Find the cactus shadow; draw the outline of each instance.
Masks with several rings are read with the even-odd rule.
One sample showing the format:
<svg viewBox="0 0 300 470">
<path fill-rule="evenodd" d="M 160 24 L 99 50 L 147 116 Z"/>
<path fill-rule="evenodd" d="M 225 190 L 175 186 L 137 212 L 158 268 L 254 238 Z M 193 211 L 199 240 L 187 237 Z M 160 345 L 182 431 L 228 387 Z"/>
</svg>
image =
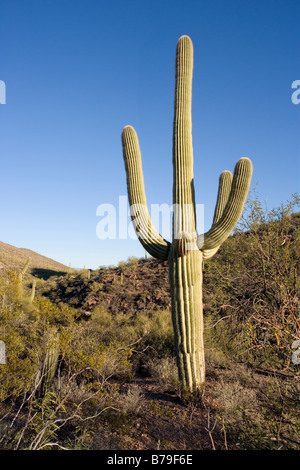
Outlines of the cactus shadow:
<svg viewBox="0 0 300 470">
<path fill-rule="evenodd" d="M 32 275 L 41 279 L 47 280 L 50 278 L 55 276 L 56 277 L 58 276 L 63 277 L 67 275 L 67 272 L 53 270 L 49 269 L 38 268 L 34 268 L 30 271 Z"/>
</svg>

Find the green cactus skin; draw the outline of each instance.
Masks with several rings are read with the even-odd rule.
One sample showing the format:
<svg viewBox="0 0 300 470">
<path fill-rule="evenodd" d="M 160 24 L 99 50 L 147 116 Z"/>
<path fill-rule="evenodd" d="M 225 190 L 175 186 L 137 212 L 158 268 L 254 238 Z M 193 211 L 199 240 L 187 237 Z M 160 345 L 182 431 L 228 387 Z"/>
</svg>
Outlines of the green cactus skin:
<svg viewBox="0 0 300 470">
<path fill-rule="evenodd" d="M 29 257 L 26 262 L 21 272 L 22 277 L 22 279 L 25 274 L 29 266 L 31 259 L 31 257 Z"/>
<path fill-rule="evenodd" d="M 58 362 L 59 354 L 59 337 L 57 331 L 52 331 L 54 332 L 49 332 L 48 336 L 46 339 L 46 343 L 45 347 L 46 349 L 46 353 L 43 365 L 42 372 L 42 376 L 40 390 L 40 396 L 44 396 L 50 388 L 54 378 L 56 371 Z"/>
<path fill-rule="evenodd" d="M 31 303 L 33 302 L 35 297 L 36 283 L 36 279 L 34 279 L 32 283 L 32 288 L 29 300 L 30 300 L 30 304 Z"/>
<path fill-rule="evenodd" d="M 24 293 L 23 288 L 23 280 L 26 272 L 29 266 L 31 259 L 31 257 L 29 257 L 26 262 L 21 272 L 19 273 L 18 278 L 18 288 L 19 296 L 22 297 Z"/>
<path fill-rule="evenodd" d="M 177 209 L 173 217 L 172 243 L 165 241 L 152 225 L 147 207 L 144 185 L 140 149 L 137 135 L 133 127 L 129 126 L 124 127 L 122 134 L 123 153 L 127 177 L 127 186 L 130 206 L 135 208 L 131 214 L 138 238 L 150 255 L 160 259 L 169 261 L 169 274 L 172 302 L 172 313 L 179 377 L 183 393 L 193 393 L 201 391 L 205 380 L 205 364 L 203 340 L 202 268 L 203 261 L 212 257 L 231 232 L 240 218 L 249 189 L 252 175 L 252 164 L 250 159 L 242 158 L 237 162 L 233 176 L 229 171 L 224 171 L 220 176 L 217 200 L 211 230 L 197 237 L 193 167 L 191 107 L 193 63 L 193 45 L 189 36 L 182 36 L 177 43 L 174 117 L 173 128 L 173 204 Z"/>
</svg>

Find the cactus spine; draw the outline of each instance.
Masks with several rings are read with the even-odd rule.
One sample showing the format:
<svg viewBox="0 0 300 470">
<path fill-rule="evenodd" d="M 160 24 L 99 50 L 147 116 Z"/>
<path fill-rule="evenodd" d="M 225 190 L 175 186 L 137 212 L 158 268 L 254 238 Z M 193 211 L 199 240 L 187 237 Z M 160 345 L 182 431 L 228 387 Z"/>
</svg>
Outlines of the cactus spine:
<svg viewBox="0 0 300 470">
<path fill-rule="evenodd" d="M 195 195 L 194 190 L 191 106 L 193 62 L 193 45 L 189 36 L 182 36 L 177 43 L 174 117 L 173 126 L 173 205 L 174 209 L 172 243 L 165 241 L 152 225 L 147 207 L 144 185 L 140 150 L 137 135 L 133 127 L 127 126 L 123 129 L 122 138 L 123 152 L 127 177 L 127 185 L 131 214 L 137 235 L 145 249 L 154 257 L 169 261 L 169 273 L 172 301 L 172 314 L 179 375 L 183 392 L 198 392 L 205 382 L 205 367 L 203 337 L 202 272 L 203 261 L 213 256 L 232 231 L 241 215 L 250 184 L 252 173 L 252 162 L 247 158 L 242 158 L 237 162 L 233 177 L 229 171 L 224 171 L 220 176 L 218 193 L 212 227 L 207 233 L 197 237 L 196 226 Z"/>
</svg>

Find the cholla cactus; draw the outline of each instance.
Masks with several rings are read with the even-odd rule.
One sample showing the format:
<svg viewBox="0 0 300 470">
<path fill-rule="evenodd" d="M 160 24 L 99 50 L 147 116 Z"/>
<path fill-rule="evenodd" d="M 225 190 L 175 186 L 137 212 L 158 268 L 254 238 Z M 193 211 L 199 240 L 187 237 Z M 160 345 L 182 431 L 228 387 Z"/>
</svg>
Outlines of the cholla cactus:
<svg viewBox="0 0 300 470">
<path fill-rule="evenodd" d="M 211 257 L 230 234 L 240 218 L 249 189 L 252 173 L 252 162 L 247 158 L 242 158 L 237 162 L 233 176 L 228 170 L 220 175 L 218 194 L 212 227 L 208 232 L 201 236 L 197 236 L 193 168 L 193 157 L 191 123 L 191 102 L 193 59 L 193 45 L 189 36 L 182 36 L 178 41 L 176 55 L 176 67 L 175 110 L 173 128 L 173 205 L 174 209 L 172 243 L 165 240 L 153 227 L 147 207 L 143 177 L 141 156 L 137 134 L 132 126 L 125 126 L 122 135 L 123 152 L 127 176 L 127 184 L 131 214 L 137 235 L 145 249 L 154 257 L 169 261 L 169 273 L 172 301 L 172 314 L 179 375 L 183 391 L 194 392 L 201 390 L 205 380 L 205 367 L 203 337 L 202 272 L 203 260 Z"/>
</svg>

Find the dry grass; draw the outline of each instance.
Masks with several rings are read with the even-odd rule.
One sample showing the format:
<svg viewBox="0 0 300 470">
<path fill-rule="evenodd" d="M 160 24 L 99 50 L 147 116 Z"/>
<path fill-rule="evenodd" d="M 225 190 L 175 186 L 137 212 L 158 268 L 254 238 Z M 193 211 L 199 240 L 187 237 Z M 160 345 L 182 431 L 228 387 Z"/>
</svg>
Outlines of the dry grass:
<svg viewBox="0 0 300 470">
<path fill-rule="evenodd" d="M 124 413 L 132 415 L 139 415 L 142 409 L 145 404 L 145 396 L 136 385 L 132 385 L 127 389 L 126 393 L 120 395 L 118 400 L 120 408 Z"/>
<path fill-rule="evenodd" d="M 179 382 L 176 361 L 175 357 L 167 357 L 169 356 L 159 359 L 153 359 L 148 361 L 146 367 L 151 376 L 155 379 L 163 391 L 179 391 Z"/>
</svg>

